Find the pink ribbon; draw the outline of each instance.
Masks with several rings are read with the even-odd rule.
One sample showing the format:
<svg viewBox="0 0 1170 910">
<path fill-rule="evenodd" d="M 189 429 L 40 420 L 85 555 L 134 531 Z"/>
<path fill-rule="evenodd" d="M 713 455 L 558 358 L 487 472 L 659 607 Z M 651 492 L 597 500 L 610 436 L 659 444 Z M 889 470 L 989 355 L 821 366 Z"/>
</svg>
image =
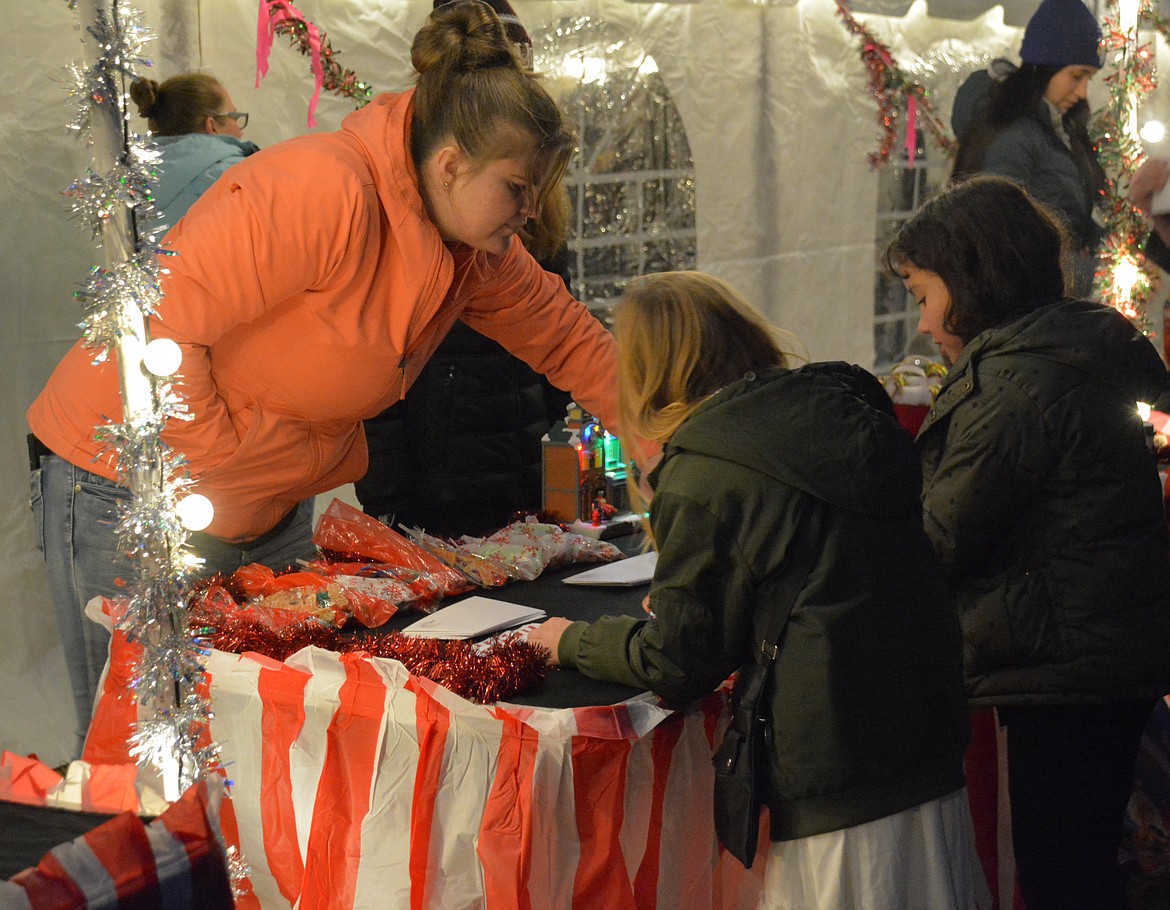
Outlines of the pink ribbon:
<svg viewBox="0 0 1170 910">
<path fill-rule="evenodd" d="M 908 159 L 909 167 L 913 168 L 915 162 L 917 141 L 917 104 L 916 97 L 912 94 L 907 96 L 907 119 L 905 143 Z"/>
<path fill-rule="evenodd" d="M 319 29 L 305 18 L 288 0 L 260 0 L 257 39 L 257 68 L 256 87 L 259 87 L 262 78 L 267 75 L 269 58 L 278 23 L 285 21 L 299 22 L 305 25 L 309 43 L 312 68 L 315 81 L 315 89 L 309 104 L 307 122 L 309 127 L 317 126 L 314 115 L 324 81 L 324 71 L 322 61 L 322 37 Z"/>
</svg>

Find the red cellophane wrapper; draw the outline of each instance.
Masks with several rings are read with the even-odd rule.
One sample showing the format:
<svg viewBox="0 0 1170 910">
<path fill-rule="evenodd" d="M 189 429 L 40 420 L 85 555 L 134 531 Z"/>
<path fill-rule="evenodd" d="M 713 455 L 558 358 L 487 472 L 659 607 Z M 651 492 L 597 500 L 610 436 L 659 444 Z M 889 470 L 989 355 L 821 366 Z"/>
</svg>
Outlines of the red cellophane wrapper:
<svg viewBox="0 0 1170 910">
<path fill-rule="evenodd" d="M 314 544 L 321 549 L 339 555 L 416 571 L 421 576 L 427 576 L 446 597 L 468 592 L 474 587 L 462 573 L 375 519 L 352 506 L 335 498 L 320 518 L 313 537 Z"/>
<path fill-rule="evenodd" d="M 344 596 L 336 586 L 331 593 L 328 588 L 296 587 L 281 590 L 274 588 L 270 594 L 260 594 L 241 603 L 227 588 L 219 584 L 206 584 L 192 599 L 189 620 L 193 628 L 205 627 L 213 634 L 219 630 L 249 625 L 278 634 L 309 625 L 322 629 L 331 629 L 343 625 L 348 616 Z M 225 583 L 234 586 L 234 576 Z M 320 600 L 316 599 L 318 594 L 324 595 Z"/>
<path fill-rule="evenodd" d="M 306 567 L 332 578 L 346 594 L 353 617 L 367 627 L 374 628 L 381 626 L 400 609 L 409 609 L 421 612 L 431 612 L 444 592 L 434 574 L 381 563 L 339 562 L 320 559 L 309 562 Z"/>
<path fill-rule="evenodd" d="M 301 616 L 310 616 L 336 627 L 343 626 L 351 612 L 347 595 L 333 579 L 315 572 L 299 571 L 277 575 L 267 566 L 255 563 L 238 568 L 227 581 L 227 588 L 240 594 L 250 606 L 263 611 L 288 613 Z"/>
</svg>

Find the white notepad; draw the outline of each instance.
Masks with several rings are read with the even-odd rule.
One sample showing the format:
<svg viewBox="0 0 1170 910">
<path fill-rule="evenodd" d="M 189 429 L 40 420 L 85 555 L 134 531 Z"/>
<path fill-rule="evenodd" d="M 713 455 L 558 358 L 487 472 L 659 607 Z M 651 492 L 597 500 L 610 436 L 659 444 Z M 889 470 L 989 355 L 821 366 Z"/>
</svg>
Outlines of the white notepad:
<svg viewBox="0 0 1170 910">
<path fill-rule="evenodd" d="M 630 557 L 600 566 L 563 579 L 565 584 L 586 585 L 632 586 L 647 583 L 652 580 L 658 555 L 655 550 L 636 556 Z"/>
<path fill-rule="evenodd" d="M 462 639 L 473 638 L 516 626 L 545 619 L 546 615 L 544 610 L 478 596 L 473 596 L 441 609 L 419 620 L 402 630 L 403 634 L 419 637 L 449 639 Z"/>
</svg>

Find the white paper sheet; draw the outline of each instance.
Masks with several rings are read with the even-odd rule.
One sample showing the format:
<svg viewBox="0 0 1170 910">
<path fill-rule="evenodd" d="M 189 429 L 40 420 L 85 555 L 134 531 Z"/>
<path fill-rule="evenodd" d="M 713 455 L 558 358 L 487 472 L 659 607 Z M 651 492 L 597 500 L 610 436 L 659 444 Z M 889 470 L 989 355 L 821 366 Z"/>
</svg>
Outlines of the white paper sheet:
<svg viewBox="0 0 1170 910">
<path fill-rule="evenodd" d="M 441 609 L 419 620 L 402 630 L 404 634 L 419 637 L 450 639 L 474 638 L 504 629 L 544 619 L 547 615 L 543 610 L 479 596 L 473 596 L 455 604 Z"/>
<path fill-rule="evenodd" d="M 652 579 L 657 561 L 657 551 L 652 551 L 603 565 L 563 579 L 565 584 L 590 585 L 631 586 L 648 583 Z"/>
</svg>

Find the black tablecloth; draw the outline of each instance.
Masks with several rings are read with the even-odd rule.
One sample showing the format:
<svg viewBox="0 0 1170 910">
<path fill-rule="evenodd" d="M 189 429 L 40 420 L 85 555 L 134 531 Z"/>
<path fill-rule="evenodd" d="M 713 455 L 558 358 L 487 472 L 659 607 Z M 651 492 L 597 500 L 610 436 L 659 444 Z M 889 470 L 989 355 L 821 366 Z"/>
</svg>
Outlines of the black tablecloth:
<svg viewBox="0 0 1170 910">
<path fill-rule="evenodd" d="M 593 621 L 604 615 L 630 615 L 645 618 L 641 603 L 648 591 L 648 585 L 626 586 L 586 586 L 565 584 L 562 579 L 594 567 L 590 565 L 577 564 L 558 571 L 544 573 L 534 581 L 511 584 L 501 588 L 475 591 L 476 595 L 543 609 L 549 617 L 562 616 L 577 621 Z M 550 669 L 549 677 L 539 690 L 506 699 L 510 703 L 541 707 L 560 708 L 615 704 L 639 694 L 641 690 L 587 678 L 573 670 Z M 403 628 L 420 618 L 416 612 L 401 611 L 376 632 Z M 641 546 L 642 535 L 631 535 L 611 541 L 626 553 L 636 556 Z M 456 602 L 461 598 L 451 598 L 442 605 Z"/>
</svg>

